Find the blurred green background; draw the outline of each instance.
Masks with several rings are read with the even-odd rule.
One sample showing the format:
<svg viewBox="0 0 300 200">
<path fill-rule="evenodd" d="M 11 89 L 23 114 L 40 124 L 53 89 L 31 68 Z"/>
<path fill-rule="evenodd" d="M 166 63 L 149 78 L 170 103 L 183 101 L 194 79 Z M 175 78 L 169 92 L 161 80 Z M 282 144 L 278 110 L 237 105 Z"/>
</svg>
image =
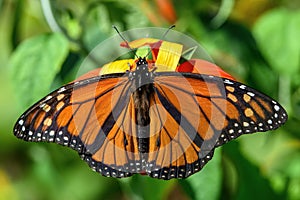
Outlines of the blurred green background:
<svg viewBox="0 0 300 200">
<path fill-rule="evenodd" d="M 0 132 L 0 199 L 22 200 L 59 199 L 188 199 L 300 199 L 300 62 L 300 0 L 172 0 L 158 0 L 154 1 L 142 0 L 123 1 L 67 0 L 0 0 Z M 79 65 L 93 47 L 116 32 L 111 28 L 112 24 L 117 25 L 120 30 L 149 26 L 164 27 L 176 24 L 175 30 L 188 34 L 204 46 L 217 64 L 241 81 L 267 94 L 280 102 L 288 110 L 289 120 L 284 126 L 275 131 L 246 135 L 219 148 L 211 162 L 200 172 L 184 180 L 161 181 L 138 175 L 124 179 L 105 178 L 89 169 L 86 163 L 79 158 L 76 152 L 55 144 L 37 143 L 28 143 L 17 139 L 12 132 L 13 125 L 22 112 L 30 105 L 54 89 L 74 79 Z"/>
</svg>

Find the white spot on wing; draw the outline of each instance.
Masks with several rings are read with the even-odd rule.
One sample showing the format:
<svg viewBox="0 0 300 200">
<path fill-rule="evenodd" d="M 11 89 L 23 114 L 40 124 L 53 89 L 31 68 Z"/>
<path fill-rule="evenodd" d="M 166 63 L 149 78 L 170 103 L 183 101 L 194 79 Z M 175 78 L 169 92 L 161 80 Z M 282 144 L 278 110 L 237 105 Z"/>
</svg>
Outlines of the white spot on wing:
<svg viewBox="0 0 300 200">
<path fill-rule="evenodd" d="M 255 95 L 255 94 L 251 92 L 247 92 L 248 95 L 252 97 L 256 96 Z"/>
<path fill-rule="evenodd" d="M 66 90 L 65 87 L 61 87 L 58 91 L 58 93 L 60 93 Z"/>
<path fill-rule="evenodd" d="M 49 100 L 53 97 L 50 95 L 48 96 L 47 96 L 45 100 Z"/>
<path fill-rule="evenodd" d="M 38 107 L 42 108 L 47 104 L 43 103 Z"/>
<path fill-rule="evenodd" d="M 226 79 L 225 78 L 224 83 L 229 84 L 231 84 L 232 86 L 233 82 L 229 81 L 231 80 Z"/>
<path fill-rule="evenodd" d="M 249 125 L 249 123 L 247 122 L 243 122 L 243 126 L 246 127 L 250 126 Z"/>
<path fill-rule="evenodd" d="M 49 133 L 50 136 L 54 136 L 55 135 L 55 131 L 53 130 L 52 129 Z"/>
<path fill-rule="evenodd" d="M 246 89 L 246 87 L 247 86 L 243 85 L 238 86 L 242 89 Z"/>
</svg>

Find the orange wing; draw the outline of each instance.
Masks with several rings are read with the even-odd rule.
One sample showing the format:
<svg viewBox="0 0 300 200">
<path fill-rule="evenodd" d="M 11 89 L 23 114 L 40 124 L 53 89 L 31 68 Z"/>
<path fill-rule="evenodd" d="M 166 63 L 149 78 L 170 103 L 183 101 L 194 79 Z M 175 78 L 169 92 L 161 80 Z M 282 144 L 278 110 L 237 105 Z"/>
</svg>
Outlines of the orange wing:
<svg viewBox="0 0 300 200">
<path fill-rule="evenodd" d="M 275 101 L 263 94 L 249 87 L 235 81 L 223 78 L 213 76 L 187 73 L 158 73 L 155 79 L 155 96 L 152 103 L 151 113 L 149 165 L 147 172 L 151 176 L 157 178 L 169 179 L 174 177 L 183 178 L 188 176 L 198 171 L 212 158 L 213 154 L 214 148 L 219 146 L 243 134 L 276 129 L 286 121 L 287 115 L 284 109 Z"/>
<path fill-rule="evenodd" d="M 51 93 L 29 109 L 19 118 L 14 128 L 14 133 L 17 137 L 27 141 L 31 141 L 38 142 L 42 141 L 53 142 L 70 147 L 77 151 L 85 161 L 89 164 L 91 168 L 106 176 L 123 177 L 131 175 L 130 171 L 135 173 L 136 165 L 132 171 L 132 163 L 136 163 L 141 160 L 139 156 L 135 132 L 135 125 L 132 125 L 132 106 L 133 104 L 130 91 L 131 83 L 128 79 L 128 76 L 123 77 L 122 74 L 114 74 L 91 78 L 71 83 Z"/>
</svg>

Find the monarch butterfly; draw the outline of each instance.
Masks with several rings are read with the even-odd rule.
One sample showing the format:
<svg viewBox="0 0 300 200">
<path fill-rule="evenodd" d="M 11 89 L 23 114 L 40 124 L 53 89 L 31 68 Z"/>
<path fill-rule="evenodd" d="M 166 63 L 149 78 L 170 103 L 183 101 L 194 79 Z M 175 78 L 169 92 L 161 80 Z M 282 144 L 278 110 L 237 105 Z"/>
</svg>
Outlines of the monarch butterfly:
<svg viewBox="0 0 300 200">
<path fill-rule="evenodd" d="M 137 58 L 114 61 L 81 77 L 73 82 L 59 88 L 40 100 L 25 112 L 17 121 L 14 128 L 14 133 L 17 137 L 26 141 L 41 142 L 51 142 L 70 147 L 78 152 L 82 159 L 86 161 L 91 168 L 103 175 L 121 178 L 130 176 L 137 173 L 146 174 L 151 177 L 160 179 L 185 178 L 201 170 L 206 163 L 212 158 L 215 148 L 243 134 L 272 130 L 284 124 L 287 119 L 287 113 L 278 102 L 250 87 L 238 82 L 231 76 L 212 63 L 199 59 L 188 59 L 183 56 L 184 45 L 151 38 L 143 38 L 130 42 L 124 41 L 121 46 L 138 49 L 145 46 L 150 47 L 152 55 Z"/>
</svg>

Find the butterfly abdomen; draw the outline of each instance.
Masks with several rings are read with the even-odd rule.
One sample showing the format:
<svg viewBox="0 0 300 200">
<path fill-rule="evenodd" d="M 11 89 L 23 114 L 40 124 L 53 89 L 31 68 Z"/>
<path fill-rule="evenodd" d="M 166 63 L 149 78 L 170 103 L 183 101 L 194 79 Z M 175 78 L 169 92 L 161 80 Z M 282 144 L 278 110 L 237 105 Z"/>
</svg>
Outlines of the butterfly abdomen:
<svg viewBox="0 0 300 200">
<path fill-rule="evenodd" d="M 138 144 L 138 148 L 140 153 L 145 153 L 149 152 L 149 137 L 150 125 L 149 127 L 150 122 L 149 109 L 150 103 L 149 99 L 151 95 L 150 89 L 151 85 L 147 84 L 149 85 L 143 85 L 140 89 L 136 90 L 133 94 L 135 110 L 135 116 L 137 129 Z"/>
<path fill-rule="evenodd" d="M 150 119 L 149 111 L 150 109 L 150 100 L 153 93 L 153 85 L 151 79 L 150 74 L 146 60 L 140 58 L 137 63 L 137 67 L 135 73 L 134 71 L 134 76 L 135 86 L 133 94 L 135 113 L 136 127 L 137 133 L 138 147 L 139 153 L 149 153 L 149 149 Z"/>
</svg>

